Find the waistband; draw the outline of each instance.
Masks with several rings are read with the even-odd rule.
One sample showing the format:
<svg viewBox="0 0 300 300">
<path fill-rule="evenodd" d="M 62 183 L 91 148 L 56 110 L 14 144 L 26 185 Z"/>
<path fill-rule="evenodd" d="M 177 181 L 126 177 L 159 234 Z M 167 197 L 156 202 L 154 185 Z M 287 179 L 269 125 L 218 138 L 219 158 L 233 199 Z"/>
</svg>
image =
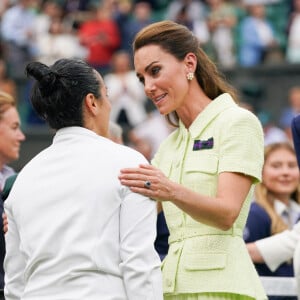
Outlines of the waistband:
<svg viewBox="0 0 300 300">
<path fill-rule="evenodd" d="M 220 229 L 215 228 L 211 227 L 210 228 L 204 227 L 191 228 L 187 227 L 183 227 L 181 228 L 177 228 L 175 232 L 170 231 L 170 235 L 168 240 L 169 244 L 176 242 L 183 241 L 183 240 L 199 236 L 214 235 L 236 236 L 241 237 L 243 236 L 243 230 L 239 228 L 233 227 L 227 231 L 223 231 Z"/>
</svg>

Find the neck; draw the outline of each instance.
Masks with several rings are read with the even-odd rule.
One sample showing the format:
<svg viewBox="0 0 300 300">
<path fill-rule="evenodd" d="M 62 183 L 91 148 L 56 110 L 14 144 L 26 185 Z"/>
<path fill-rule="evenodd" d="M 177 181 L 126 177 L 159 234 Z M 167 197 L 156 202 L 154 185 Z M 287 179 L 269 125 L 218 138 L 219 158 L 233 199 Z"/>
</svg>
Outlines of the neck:
<svg viewBox="0 0 300 300">
<path fill-rule="evenodd" d="M 206 107 L 212 100 L 207 97 L 206 95 L 202 95 L 197 97 L 189 98 L 190 100 L 185 102 L 188 102 L 176 111 L 181 121 L 182 121 L 186 128 L 189 128 L 190 126 L 197 117 Z"/>
<path fill-rule="evenodd" d="M 290 198 L 290 194 L 286 195 L 287 194 L 281 195 L 283 194 L 273 194 L 274 199 L 278 200 L 279 201 L 280 201 L 286 205 L 290 204 L 289 203 Z"/>
</svg>

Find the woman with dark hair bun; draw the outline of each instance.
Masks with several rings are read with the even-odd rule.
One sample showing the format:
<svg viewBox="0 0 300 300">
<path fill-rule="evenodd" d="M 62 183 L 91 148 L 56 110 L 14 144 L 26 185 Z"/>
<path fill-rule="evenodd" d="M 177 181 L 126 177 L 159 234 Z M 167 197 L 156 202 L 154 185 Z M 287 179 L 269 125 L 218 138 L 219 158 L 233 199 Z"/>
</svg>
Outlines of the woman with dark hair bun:
<svg viewBox="0 0 300 300">
<path fill-rule="evenodd" d="M 139 153 L 130 148 L 113 142 L 108 137 L 110 106 L 105 85 L 100 74 L 83 61 L 63 58 L 50 67 L 35 61 L 27 65 L 26 73 L 35 80 L 31 98 L 32 105 L 37 112 L 56 132 L 51 145 L 36 156 L 21 170 L 5 203 L 9 226 L 6 236 L 7 253 L 5 260 L 5 296 L 6 300 L 19 299 L 37 299 L 42 300 L 65 299 L 138 300 L 143 299 L 162 300 L 162 282 L 160 268 L 160 259 L 153 246 L 156 234 L 156 204 L 147 197 L 134 193 L 119 183 L 118 176 L 119 170 L 129 164 L 133 167 L 140 163 L 147 163 L 146 159 Z"/>
</svg>

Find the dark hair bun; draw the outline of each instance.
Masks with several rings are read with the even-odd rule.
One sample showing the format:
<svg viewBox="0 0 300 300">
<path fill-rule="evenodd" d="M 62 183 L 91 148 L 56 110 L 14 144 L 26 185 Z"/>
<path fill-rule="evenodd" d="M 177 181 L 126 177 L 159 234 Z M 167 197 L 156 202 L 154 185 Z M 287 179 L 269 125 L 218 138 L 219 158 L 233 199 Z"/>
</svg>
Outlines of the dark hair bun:
<svg viewBox="0 0 300 300">
<path fill-rule="evenodd" d="M 44 64 L 39 62 L 30 62 L 26 67 L 25 71 L 27 75 L 33 78 L 38 82 L 40 90 L 43 95 L 49 95 L 55 86 L 57 82 L 58 76 L 56 72 L 51 70 L 51 68 L 50 68 Z"/>
</svg>

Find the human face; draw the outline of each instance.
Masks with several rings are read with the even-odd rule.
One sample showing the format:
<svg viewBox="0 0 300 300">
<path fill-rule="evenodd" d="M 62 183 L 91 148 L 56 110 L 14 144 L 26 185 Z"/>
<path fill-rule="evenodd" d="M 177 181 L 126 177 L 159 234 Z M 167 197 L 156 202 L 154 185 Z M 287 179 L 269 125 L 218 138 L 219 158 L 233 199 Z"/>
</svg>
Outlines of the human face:
<svg viewBox="0 0 300 300">
<path fill-rule="evenodd" d="M 12 106 L 5 111 L 2 115 L 2 117 L 0 120 L 0 168 L 5 164 L 18 159 L 19 157 L 20 146 L 21 142 L 25 140 L 25 137 L 23 133 L 20 128 L 20 122 L 19 115 L 15 107 Z"/>
<path fill-rule="evenodd" d="M 296 190 L 299 184 L 299 169 L 297 163 L 296 155 L 289 150 L 284 148 L 279 148 L 270 153 L 266 159 L 264 166 L 262 175 L 263 177 L 263 182 L 266 187 L 278 200 L 287 201 L 290 197 L 292 193 Z"/>
<path fill-rule="evenodd" d="M 177 110 L 183 105 L 189 89 L 189 85 L 185 75 L 188 73 L 187 67 L 184 61 L 179 61 L 172 55 L 166 52 L 156 45 L 148 45 L 136 50 L 134 57 L 134 63 L 136 72 L 139 79 L 143 84 L 147 97 L 151 99 L 162 115 L 165 115 Z"/>
</svg>

